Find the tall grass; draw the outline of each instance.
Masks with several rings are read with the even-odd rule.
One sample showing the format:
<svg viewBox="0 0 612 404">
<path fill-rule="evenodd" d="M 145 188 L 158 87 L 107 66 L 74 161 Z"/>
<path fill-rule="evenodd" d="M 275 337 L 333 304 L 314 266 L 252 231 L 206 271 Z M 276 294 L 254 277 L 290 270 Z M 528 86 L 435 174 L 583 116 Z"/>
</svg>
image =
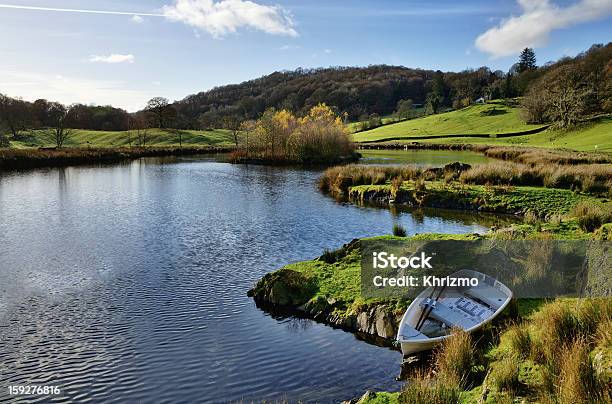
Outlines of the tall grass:
<svg viewBox="0 0 612 404">
<path fill-rule="evenodd" d="M 319 180 L 319 187 L 322 191 L 338 195 L 343 195 L 347 192 L 349 187 L 359 185 L 377 185 L 384 184 L 393 178 L 400 178 L 404 180 L 412 179 L 421 175 L 422 170 L 411 166 L 374 166 L 352 165 L 344 165 L 330 168 L 325 171 Z"/>
<path fill-rule="evenodd" d="M 564 355 L 561 356 L 559 364 L 559 376 L 556 388 L 557 397 L 560 403 L 564 404 L 606 402 L 606 395 L 608 400 L 611 399 L 605 385 L 597 379 L 595 370 L 591 359 L 589 355 L 590 349 L 589 345 L 584 338 L 577 338 L 569 344 L 564 347 Z"/>
<path fill-rule="evenodd" d="M 463 388 L 469 384 L 471 375 L 472 367 L 476 362 L 476 354 L 475 345 L 470 334 L 462 330 L 454 330 L 453 335 L 445 340 L 439 347 L 436 352 L 435 366 L 438 376 L 452 385 Z"/>
<path fill-rule="evenodd" d="M 609 206 L 606 207 L 587 202 L 582 202 L 573 209 L 572 214 L 577 218 L 579 226 L 585 231 L 592 232 L 596 230 L 604 224 L 612 221 L 612 212 Z"/>
<path fill-rule="evenodd" d="M 402 404 L 445 404 L 458 403 L 460 398 L 460 391 L 458 387 L 451 385 L 439 379 L 432 379 L 420 374 L 408 382 L 400 394 L 398 400 Z"/>
<path fill-rule="evenodd" d="M 532 348 L 532 344 L 531 337 L 527 328 L 525 325 L 513 324 L 508 329 L 503 336 L 508 339 L 509 344 L 512 354 L 519 358 L 526 358 L 530 355 Z"/>
<path fill-rule="evenodd" d="M 509 160 L 526 164 L 531 165 L 551 164 L 560 165 L 597 164 L 612 163 L 612 158 L 608 155 L 597 153 L 589 153 L 559 150 L 552 150 L 540 148 L 495 147 L 491 147 L 481 150 L 488 157 L 504 160 Z"/>
<path fill-rule="evenodd" d="M 494 162 L 475 166 L 462 173 L 459 178 L 461 182 L 473 184 L 481 184 L 527 186 L 542 186 L 552 188 L 559 188 L 570 189 L 597 194 L 610 194 L 612 190 L 612 165 L 597 164 L 585 165 L 568 165 L 564 166 L 549 164 L 530 165 L 511 162 Z"/>
<path fill-rule="evenodd" d="M 519 376 L 519 358 L 512 356 L 506 356 L 500 361 L 496 362 L 492 368 L 490 376 L 489 376 L 492 381 L 493 386 L 499 391 L 507 391 L 514 394 L 520 387 Z"/>
<path fill-rule="evenodd" d="M 406 237 L 407 233 L 405 228 L 399 224 L 397 224 L 397 223 L 393 225 L 393 235 L 397 237 Z"/>
</svg>

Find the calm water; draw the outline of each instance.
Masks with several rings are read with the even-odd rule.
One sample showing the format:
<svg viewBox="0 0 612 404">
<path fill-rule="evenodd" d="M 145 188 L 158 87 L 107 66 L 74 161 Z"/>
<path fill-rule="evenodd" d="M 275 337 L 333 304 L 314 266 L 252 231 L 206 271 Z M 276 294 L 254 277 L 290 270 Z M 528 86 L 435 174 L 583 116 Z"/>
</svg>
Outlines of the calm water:
<svg viewBox="0 0 612 404">
<path fill-rule="evenodd" d="M 62 389 L 61 400 L 137 402 L 217 402 L 277 399 L 334 402 L 361 394 L 366 389 L 399 389 L 395 380 L 401 358 L 398 352 L 361 342 L 351 334 L 306 320 L 277 319 L 257 309 L 245 293 L 259 277 L 290 262 L 318 256 L 324 248 L 335 248 L 356 237 L 389 233 L 394 221 L 399 221 L 411 232 L 481 232 L 486 229 L 470 215 L 437 216 L 342 205 L 318 193 L 315 186 L 318 171 L 224 164 L 207 158 L 171 161 L 145 159 L 122 165 L 41 170 L 0 175 L 0 401 L 7 400 L 7 385 L 56 385 Z"/>
<path fill-rule="evenodd" d="M 407 164 L 421 166 L 435 166 L 439 167 L 450 163 L 459 161 L 465 163 L 472 164 L 470 165 L 485 163 L 491 161 L 489 158 L 479 153 L 467 151 L 437 150 L 379 150 L 371 149 L 369 150 L 359 150 L 363 157 L 360 162 L 363 164 Z"/>
</svg>

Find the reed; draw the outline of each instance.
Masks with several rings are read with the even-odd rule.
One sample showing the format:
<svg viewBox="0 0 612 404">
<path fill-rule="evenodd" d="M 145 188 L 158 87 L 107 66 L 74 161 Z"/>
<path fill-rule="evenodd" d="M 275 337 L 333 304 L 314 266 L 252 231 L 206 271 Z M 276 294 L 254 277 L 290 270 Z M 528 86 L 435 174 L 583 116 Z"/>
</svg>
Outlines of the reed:
<svg viewBox="0 0 612 404">
<path fill-rule="evenodd" d="M 397 237 L 406 237 L 407 233 L 405 228 L 399 224 L 397 224 L 397 223 L 393 225 L 393 235 Z"/>
</svg>

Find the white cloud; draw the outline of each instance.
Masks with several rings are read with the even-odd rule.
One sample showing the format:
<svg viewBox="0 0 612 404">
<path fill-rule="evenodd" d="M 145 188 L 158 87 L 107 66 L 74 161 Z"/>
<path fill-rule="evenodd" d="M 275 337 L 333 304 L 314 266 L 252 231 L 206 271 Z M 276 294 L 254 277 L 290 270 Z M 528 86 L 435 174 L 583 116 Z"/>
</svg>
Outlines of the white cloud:
<svg viewBox="0 0 612 404">
<path fill-rule="evenodd" d="M 475 44 L 478 49 L 495 57 L 508 56 L 519 52 L 526 47 L 536 47 L 544 45 L 547 41 L 550 33 L 554 30 L 565 28 L 574 25 L 602 18 L 612 13 L 612 0 L 580 0 L 572 5 L 565 7 L 560 7 L 547 0 L 517 0 L 523 12 L 518 16 L 512 16 L 501 21 L 499 25 L 490 29 L 476 38 Z"/>
<path fill-rule="evenodd" d="M 40 98 L 61 102 L 65 104 L 78 103 L 102 105 L 110 105 L 127 109 L 129 111 L 136 111 L 142 109 L 146 103 L 154 94 L 148 90 L 144 91 L 128 88 L 129 84 L 121 81 L 105 80 L 96 80 L 58 75 L 27 72 L 19 70 L 0 70 L 0 77 L 4 78 L 0 84 L 3 93 L 13 96 L 18 96 L 30 101 Z"/>
<path fill-rule="evenodd" d="M 284 45 L 280 47 L 277 49 L 281 51 L 286 51 L 300 49 L 300 46 L 294 45 Z"/>
<path fill-rule="evenodd" d="M 173 21 L 179 21 L 207 32 L 217 38 L 236 32 L 243 27 L 257 30 L 272 34 L 294 36 L 298 36 L 292 17 L 287 11 L 278 6 L 263 5 L 247 0 L 223 0 L 219 1 L 207 0 L 175 0 L 173 5 L 167 5 L 161 8 L 165 17 Z"/>
<path fill-rule="evenodd" d="M 132 16 L 131 21 L 137 24 L 140 24 L 144 22 L 144 19 L 139 15 L 136 14 Z"/>
<path fill-rule="evenodd" d="M 106 56 L 94 55 L 90 56 L 89 61 L 92 62 L 106 63 L 110 64 L 127 63 L 134 63 L 135 59 L 134 55 L 130 54 L 113 54 Z"/>
<path fill-rule="evenodd" d="M 325 48 L 324 53 L 329 54 L 333 53 L 332 52 L 332 50 L 330 49 L 326 49 Z"/>
</svg>

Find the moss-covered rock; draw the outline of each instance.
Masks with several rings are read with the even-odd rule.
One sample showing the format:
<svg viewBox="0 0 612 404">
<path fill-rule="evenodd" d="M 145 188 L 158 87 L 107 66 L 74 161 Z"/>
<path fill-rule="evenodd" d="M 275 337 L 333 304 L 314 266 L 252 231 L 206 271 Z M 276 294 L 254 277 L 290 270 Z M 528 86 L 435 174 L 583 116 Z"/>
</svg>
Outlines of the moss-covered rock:
<svg viewBox="0 0 612 404">
<path fill-rule="evenodd" d="M 254 297 L 256 301 L 282 306 L 300 306 L 307 302 L 315 295 L 317 288 L 316 278 L 308 274 L 284 268 L 280 270 L 266 275 L 257 283 L 255 287 L 248 292 L 249 296 Z"/>
</svg>

